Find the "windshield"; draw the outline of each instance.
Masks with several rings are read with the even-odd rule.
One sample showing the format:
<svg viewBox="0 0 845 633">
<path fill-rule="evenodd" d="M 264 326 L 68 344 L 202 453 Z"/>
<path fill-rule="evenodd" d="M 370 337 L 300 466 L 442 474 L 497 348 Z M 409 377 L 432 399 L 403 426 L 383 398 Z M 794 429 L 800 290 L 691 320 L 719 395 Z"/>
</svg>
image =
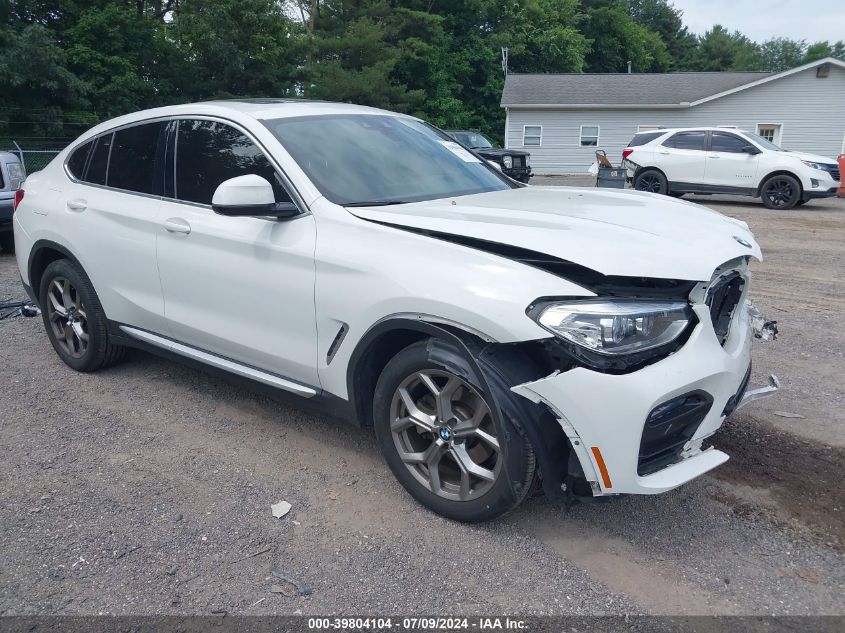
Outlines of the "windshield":
<svg viewBox="0 0 845 633">
<path fill-rule="evenodd" d="M 765 138 L 754 133 L 744 132 L 746 136 L 752 140 L 765 149 L 773 151 L 786 151 L 781 148 L 775 144 Z"/>
<path fill-rule="evenodd" d="M 282 118 L 263 121 L 324 196 L 336 204 L 347 206 L 362 206 L 396 204 L 509 189 L 514 187 L 495 170 L 440 131 L 414 119 L 388 115 L 356 114 L 331 115 Z"/>
<path fill-rule="evenodd" d="M 474 149 L 478 149 L 493 148 L 492 144 L 480 133 L 466 132 L 455 132 L 451 134 L 462 144 L 467 147 Z"/>
</svg>

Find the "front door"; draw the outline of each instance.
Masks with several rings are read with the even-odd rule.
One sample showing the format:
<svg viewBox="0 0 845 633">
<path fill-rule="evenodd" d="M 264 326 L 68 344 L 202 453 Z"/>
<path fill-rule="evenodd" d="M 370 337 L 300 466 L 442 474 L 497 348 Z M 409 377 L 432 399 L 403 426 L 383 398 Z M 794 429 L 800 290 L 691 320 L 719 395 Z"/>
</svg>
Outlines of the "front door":
<svg viewBox="0 0 845 633">
<path fill-rule="evenodd" d="M 750 154 L 743 151 L 744 147 L 752 146 L 750 142 L 730 132 L 712 131 L 705 169 L 705 174 L 708 185 L 724 188 L 730 190 L 735 188 L 742 189 L 749 189 L 754 187 L 759 163 L 759 154 Z"/>
<path fill-rule="evenodd" d="M 172 337 L 181 343 L 312 386 L 318 385 L 316 362 L 316 329 L 314 299 L 314 254 L 316 234 L 313 215 L 306 214 L 287 220 L 252 217 L 227 217 L 214 213 L 210 205 L 215 188 L 227 178 L 257 173 L 273 184 L 277 201 L 291 200 L 266 155 L 244 132 L 228 124 L 208 119 L 184 119 L 175 123 L 175 188 L 162 204 L 164 220 L 157 235 L 158 259 L 165 304 L 165 314 Z"/>
</svg>

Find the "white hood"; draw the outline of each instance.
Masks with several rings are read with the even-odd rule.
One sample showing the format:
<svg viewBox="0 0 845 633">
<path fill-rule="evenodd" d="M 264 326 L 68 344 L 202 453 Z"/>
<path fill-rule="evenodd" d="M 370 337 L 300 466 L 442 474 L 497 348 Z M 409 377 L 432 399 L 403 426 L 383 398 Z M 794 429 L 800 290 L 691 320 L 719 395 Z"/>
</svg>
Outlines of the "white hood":
<svg viewBox="0 0 845 633">
<path fill-rule="evenodd" d="M 837 160 L 833 158 L 802 152 L 784 150 L 783 153 L 785 155 L 812 162 L 826 164 L 837 164 Z"/>
<path fill-rule="evenodd" d="M 750 255 L 762 260 L 760 249 L 746 224 L 693 203 L 636 191 L 618 191 L 588 188 L 531 187 L 392 206 L 348 209 L 361 218 L 394 225 L 468 237 L 533 250 L 584 266 L 606 275 L 708 281 L 718 266 L 734 258 Z"/>
</svg>

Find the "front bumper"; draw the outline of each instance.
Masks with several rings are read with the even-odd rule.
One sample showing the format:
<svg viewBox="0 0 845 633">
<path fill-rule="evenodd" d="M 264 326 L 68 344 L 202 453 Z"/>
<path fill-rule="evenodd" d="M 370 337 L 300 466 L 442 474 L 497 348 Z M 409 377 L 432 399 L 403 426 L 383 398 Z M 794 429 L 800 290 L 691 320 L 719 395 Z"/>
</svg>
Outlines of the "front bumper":
<svg viewBox="0 0 845 633">
<path fill-rule="evenodd" d="M 742 309 L 738 309 L 724 347 L 719 344 L 707 307 L 699 304 L 693 307 L 699 322 L 685 345 L 671 356 L 637 371 L 622 375 L 602 373 L 581 367 L 514 387 L 513 391 L 536 402 L 543 402 L 553 411 L 570 441 L 595 496 L 609 494 L 657 494 L 679 486 L 727 461 L 728 455 L 714 448 L 702 449 L 702 442 L 721 426 L 726 417 L 725 413 L 744 403 L 743 393 L 751 360 L 752 334 L 749 315 L 743 303 Z M 695 431 L 672 458 L 672 464 L 642 475 L 641 448 L 646 421 L 659 405 L 691 393 L 702 393 L 712 399 L 712 403 Z"/>
<path fill-rule="evenodd" d="M 502 171 L 509 177 L 515 180 L 522 182 L 527 182 L 534 175 L 530 167 L 523 167 L 521 168 L 503 168 Z"/>
<path fill-rule="evenodd" d="M 13 203 L 11 199 L 0 199 L 0 232 L 11 231 L 12 229 Z"/>
<path fill-rule="evenodd" d="M 833 197 L 837 195 L 838 187 L 832 187 L 824 191 L 810 190 L 805 190 L 802 197 L 806 201 L 814 199 L 825 198 Z"/>
</svg>

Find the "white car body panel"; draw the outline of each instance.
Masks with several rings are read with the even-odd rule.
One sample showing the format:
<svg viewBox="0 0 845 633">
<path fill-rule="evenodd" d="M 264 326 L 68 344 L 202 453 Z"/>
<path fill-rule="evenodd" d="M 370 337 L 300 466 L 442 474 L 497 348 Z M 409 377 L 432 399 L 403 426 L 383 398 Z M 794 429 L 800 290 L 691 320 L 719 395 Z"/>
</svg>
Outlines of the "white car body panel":
<svg viewBox="0 0 845 633">
<path fill-rule="evenodd" d="M 719 214 L 700 205 L 637 191 L 602 190 L 593 188 L 562 188 L 530 186 L 526 188 L 388 207 L 352 209 L 353 214 L 380 222 L 460 235 L 503 244 L 508 244 L 550 255 L 585 266 L 606 275 L 636 276 L 693 280 L 708 280 L 717 266 L 738 256 L 749 255 L 761 258 L 761 252 L 746 224 Z M 737 242 L 734 235 L 753 245 L 749 248 Z"/>
<path fill-rule="evenodd" d="M 451 326 L 488 343 L 522 343 L 555 338 L 525 313 L 538 298 L 575 298 L 596 296 L 589 288 L 518 260 L 448 240 L 457 236 L 543 254 L 610 276 L 698 281 L 700 293 L 690 300 L 699 322 L 681 348 L 657 362 L 624 374 L 603 373 L 581 366 L 512 387 L 520 396 L 547 404 L 570 439 L 596 494 L 663 492 L 683 483 L 728 459 L 721 451 L 701 450 L 701 441 L 721 426 L 725 405 L 740 387 L 750 362 L 751 333 L 744 302 L 736 309 L 727 343 L 720 345 L 702 297 L 715 272 L 721 265 L 763 255 L 747 225 L 695 204 L 641 192 L 547 187 L 528 187 L 391 206 L 344 208 L 326 199 L 263 123 L 261 119 L 335 113 L 386 114 L 369 108 L 322 103 L 246 104 L 227 102 L 166 107 L 121 117 L 93 128 L 25 184 L 26 195 L 14 218 L 18 263 L 24 283 L 30 286 L 29 253 L 39 240 L 55 243 L 78 260 L 92 281 L 107 316 L 128 335 L 191 358 L 301 394 L 328 395 L 349 401 L 348 378 L 357 346 L 373 328 L 391 318 L 414 319 Z M 205 206 L 74 182 L 63 165 L 71 151 L 94 136 L 119 126 L 162 117 L 209 118 L 226 121 L 248 133 L 288 179 L 303 213 L 289 220 L 218 215 Z M 696 388 L 712 394 L 715 403 L 679 462 L 644 478 L 637 476 L 637 452 L 645 418 L 657 404 Z M 601 447 L 613 486 L 605 486 L 596 473 L 601 469 L 584 447 Z M 345 335 L 331 358 L 328 351 L 345 327 Z"/>
</svg>

